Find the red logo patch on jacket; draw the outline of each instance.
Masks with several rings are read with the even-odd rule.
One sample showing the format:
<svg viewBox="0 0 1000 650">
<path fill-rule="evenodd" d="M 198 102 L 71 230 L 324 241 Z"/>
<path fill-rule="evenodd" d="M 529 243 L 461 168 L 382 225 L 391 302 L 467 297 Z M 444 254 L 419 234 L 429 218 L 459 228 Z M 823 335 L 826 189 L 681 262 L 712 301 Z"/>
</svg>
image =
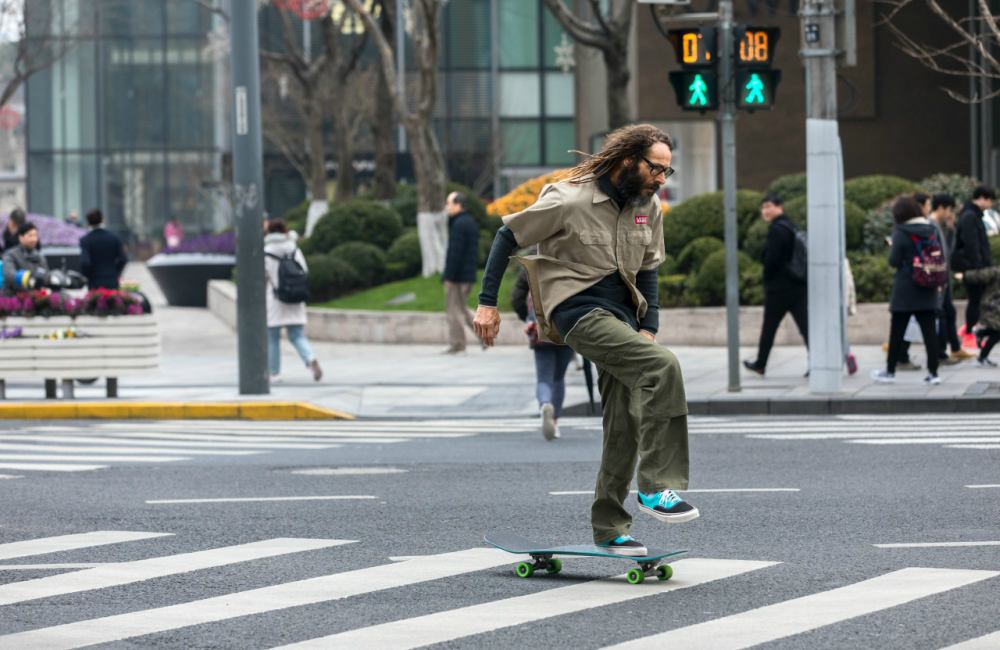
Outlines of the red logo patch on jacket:
<svg viewBox="0 0 1000 650">
<path fill-rule="evenodd" d="M 648 225 L 649 221 L 648 215 L 635 215 L 635 225 Z"/>
</svg>

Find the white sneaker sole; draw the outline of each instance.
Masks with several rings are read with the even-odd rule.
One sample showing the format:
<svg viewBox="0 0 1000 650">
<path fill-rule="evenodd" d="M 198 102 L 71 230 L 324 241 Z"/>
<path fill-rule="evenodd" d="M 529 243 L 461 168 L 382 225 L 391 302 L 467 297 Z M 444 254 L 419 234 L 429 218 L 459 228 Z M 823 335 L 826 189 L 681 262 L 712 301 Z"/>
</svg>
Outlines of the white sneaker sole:
<svg viewBox="0 0 1000 650">
<path fill-rule="evenodd" d="M 612 554 L 633 557 L 645 557 L 649 551 L 644 547 L 640 548 L 628 547 L 613 547 L 597 546 L 597 548 Z"/>
<path fill-rule="evenodd" d="M 701 515 L 696 507 L 691 510 L 683 513 L 671 514 L 659 512 L 640 503 L 640 511 L 644 512 L 663 522 L 670 523 L 684 523 L 698 518 Z"/>
<path fill-rule="evenodd" d="M 546 440 L 552 440 L 556 438 L 556 428 L 554 414 L 554 407 L 550 404 L 543 405 L 541 410 L 542 420 L 542 433 Z"/>
</svg>

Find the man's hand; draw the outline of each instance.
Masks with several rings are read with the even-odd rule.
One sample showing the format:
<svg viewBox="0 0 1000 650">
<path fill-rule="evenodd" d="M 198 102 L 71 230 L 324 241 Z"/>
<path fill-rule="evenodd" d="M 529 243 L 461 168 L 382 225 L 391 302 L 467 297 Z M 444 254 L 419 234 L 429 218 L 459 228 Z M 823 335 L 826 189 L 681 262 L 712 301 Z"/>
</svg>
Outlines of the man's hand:
<svg viewBox="0 0 1000 650">
<path fill-rule="evenodd" d="M 498 308 L 489 306 L 479 305 L 475 314 L 473 325 L 475 332 L 485 345 L 489 347 L 494 345 L 495 339 L 499 332 L 501 319 Z"/>
<path fill-rule="evenodd" d="M 958 272 L 954 274 L 954 276 L 955 280 L 961 282 L 964 278 L 964 274 L 960 272 Z"/>
<path fill-rule="evenodd" d="M 640 330 L 639 333 L 643 336 L 651 341 L 655 342 L 655 334 L 652 333 L 646 330 Z"/>
</svg>

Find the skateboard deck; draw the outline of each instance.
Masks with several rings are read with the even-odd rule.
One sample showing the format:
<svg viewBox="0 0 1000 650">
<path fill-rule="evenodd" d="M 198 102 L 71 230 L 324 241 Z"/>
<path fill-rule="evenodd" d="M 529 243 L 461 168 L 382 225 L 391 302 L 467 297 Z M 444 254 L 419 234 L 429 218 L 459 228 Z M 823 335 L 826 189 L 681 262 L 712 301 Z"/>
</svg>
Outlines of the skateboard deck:
<svg viewBox="0 0 1000 650">
<path fill-rule="evenodd" d="M 515 568 L 517 575 L 523 578 L 530 578 L 535 571 L 544 569 L 547 573 L 554 574 L 561 572 L 562 562 L 556 556 L 599 557 L 631 560 L 638 563 L 639 567 L 631 568 L 625 576 L 630 584 L 640 584 L 647 577 L 655 575 L 659 580 L 667 580 L 672 576 L 673 570 L 666 562 L 687 552 L 687 550 L 669 550 L 653 548 L 647 548 L 647 554 L 643 556 L 633 556 L 618 554 L 592 544 L 551 546 L 515 534 L 499 533 L 486 535 L 483 540 L 487 544 L 513 554 L 527 554 L 532 558 L 532 562 L 521 562 Z"/>
</svg>

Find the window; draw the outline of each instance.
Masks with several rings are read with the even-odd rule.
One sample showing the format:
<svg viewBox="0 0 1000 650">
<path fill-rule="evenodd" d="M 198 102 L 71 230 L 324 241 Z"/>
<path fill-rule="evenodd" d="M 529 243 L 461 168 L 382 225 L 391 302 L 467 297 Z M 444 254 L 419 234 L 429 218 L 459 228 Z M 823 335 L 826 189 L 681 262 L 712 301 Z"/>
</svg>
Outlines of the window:
<svg viewBox="0 0 1000 650">
<path fill-rule="evenodd" d="M 573 117 L 575 113 L 575 96 L 574 75 L 570 73 L 554 72 L 547 72 L 545 76 L 545 112 L 547 117 Z"/>
<path fill-rule="evenodd" d="M 499 30 L 500 64 L 501 68 L 514 68 L 535 67 L 539 66 L 539 2 L 535 0 L 504 0 L 498 3 L 499 19 Z"/>
<path fill-rule="evenodd" d="M 541 128 L 539 123 L 535 121 L 508 121 L 501 124 L 501 134 L 502 160 L 504 164 L 517 165 L 536 165 L 541 164 L 540 155 Z"/>
<path fill-rule="evenodd" d="M 500 117 L 536 117 L 541 116 L 540 78 L 538 73 L 519 72 L 515 73 L 504 72 L 500 74 Z"/>
<path fill-rule="evenodd" d="M 570 120 L 551 120 L 546 122 L 545 131 L 545 163 L 549 165 L 571 165 L 576 163 L 576 156 L 568 151 L 575 148 L 574 122 Z"/>
</svg>

